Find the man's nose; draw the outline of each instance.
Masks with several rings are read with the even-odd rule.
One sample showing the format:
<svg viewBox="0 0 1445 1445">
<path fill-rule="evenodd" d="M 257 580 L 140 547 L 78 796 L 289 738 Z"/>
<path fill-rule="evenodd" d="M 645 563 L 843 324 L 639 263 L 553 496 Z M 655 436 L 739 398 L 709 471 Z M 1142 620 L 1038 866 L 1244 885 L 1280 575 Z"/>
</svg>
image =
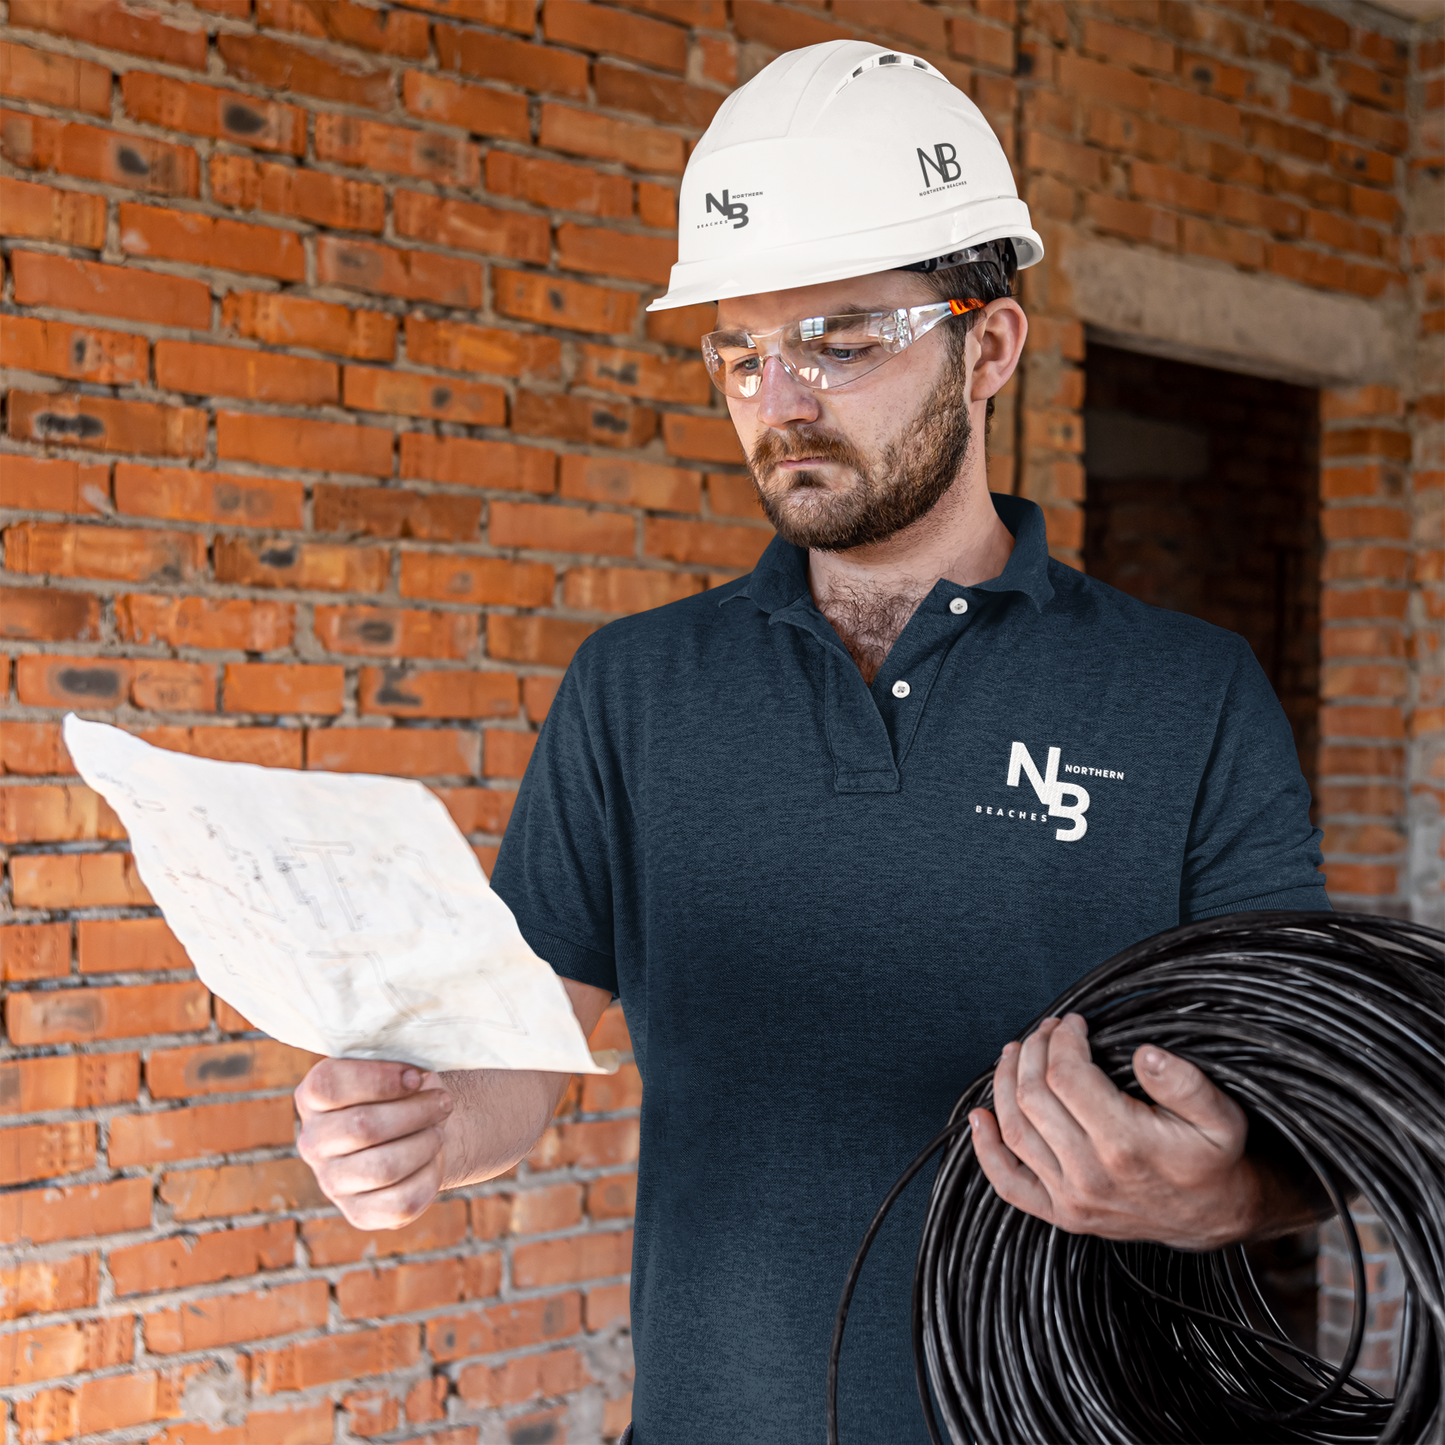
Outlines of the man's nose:
<svg viewBox="0 0 1445 1445">
<path fill-rule="evenodd" d="M 811 389 L 801 384 L 785 367 L 780 357 L 775 355 L 765 358 L 758 396 L 758 420 L 768 427 L 781 428 L 791 423 L 815 421 L 821 412 L 816 397 Z"/>
</svg>

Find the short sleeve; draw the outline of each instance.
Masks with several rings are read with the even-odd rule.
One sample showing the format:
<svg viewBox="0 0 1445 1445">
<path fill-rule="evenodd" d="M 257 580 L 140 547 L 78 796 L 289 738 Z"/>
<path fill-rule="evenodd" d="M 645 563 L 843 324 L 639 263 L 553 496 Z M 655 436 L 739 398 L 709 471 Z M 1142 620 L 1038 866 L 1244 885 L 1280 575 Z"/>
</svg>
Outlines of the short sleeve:
<svg viewBox="0 0 1445 1445">
<path fill-rule="evenodd" d="M 511 909 L 528 944 L 562 976 L 618 993 L 614 948 L 608 813 L 603 779 L 592 744 L 584 681 L 583 651 L 579 650 L 564 676 L 539 733 L 537 743 L 526 768 L 490 879 L 492 888 Z"/>
<path fill-rule="evenodd" d="M 1190 825 L 1181 888 L 1181 919 L 1191 921 L 1238 911 L 1273 909 L 1329 910 L 1322 872 L 1321 831 L 1310 824 L 1310 790 L 1300 770 L 1290 724 L 1251 648 L 1239 638 L 1237 659 L 1218 718 L 1213 746 L 1198 791 Z"/>
</svg>

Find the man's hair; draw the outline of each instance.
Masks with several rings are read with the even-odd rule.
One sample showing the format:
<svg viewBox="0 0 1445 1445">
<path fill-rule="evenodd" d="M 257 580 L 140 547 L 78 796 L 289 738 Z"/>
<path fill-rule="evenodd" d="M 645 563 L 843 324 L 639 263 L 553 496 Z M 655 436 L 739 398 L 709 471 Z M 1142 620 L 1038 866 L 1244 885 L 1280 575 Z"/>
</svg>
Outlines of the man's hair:
<svg viewBox="0 0 1445 1445">
<path fill-rule="evenodd" d="M 963 264 L 924 270 L 923 266 L 899 268 L 916 272 L 920 281 L 937 300 L 976 298 L 988 302 L 1013 295 L 1017 268 L 1016 256 L 1012 242 L 1005 240 L 991 244 L 996 260 L 979 260 Z M 951 359 L 962 365 L 965 341 L 978 313 L 971 313 L 959 324 L 950 319 L 943 330 Z M 985 437 L 994 413 L 994 398 L 990 397 L 986 404 Z"/>
</svg>

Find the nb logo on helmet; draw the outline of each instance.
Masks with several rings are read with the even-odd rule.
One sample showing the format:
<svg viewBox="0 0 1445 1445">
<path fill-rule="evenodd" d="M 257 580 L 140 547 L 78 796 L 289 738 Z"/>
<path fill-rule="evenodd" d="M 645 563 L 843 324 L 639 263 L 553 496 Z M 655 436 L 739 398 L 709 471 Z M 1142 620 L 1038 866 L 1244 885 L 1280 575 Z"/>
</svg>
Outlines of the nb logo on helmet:
<svg viewBox="0 0 1445 1445">
<path fill-rule="evenodd" d="M 721 213 L 724 218 L 734 222 L 733 229 L 739 229 L 748 225 L 748 207 L 746 203 L 739 201 L 730 202 L 728 189 L 723 189 L 721 201 L 709 192 L 706 196 L 705 214 L 710 214 L 715 210 Z"/>
<path fill-rule="evenodd" d="M 930 167 L 937 172 L 938 180 L 935 184 L 944 184 L 958 179 L 961 174 L 961 166 L 956 159 L 956 147 L 948 143 L 935 144 L 933 157 L 920 147 L 915 149 L 921 168 L 925 188 L 935 183 L 930 181 Z"/>
</svg>

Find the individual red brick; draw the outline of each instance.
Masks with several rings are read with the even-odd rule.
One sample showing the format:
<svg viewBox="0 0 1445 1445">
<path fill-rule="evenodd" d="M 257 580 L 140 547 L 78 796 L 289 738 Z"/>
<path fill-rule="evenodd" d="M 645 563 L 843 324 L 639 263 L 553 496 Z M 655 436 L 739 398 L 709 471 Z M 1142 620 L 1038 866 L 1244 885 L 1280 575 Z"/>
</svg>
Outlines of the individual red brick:
<svg viewBox="0 0 1445 1445">
<path fill-rule="evenodd" d="M 662 229 L 675 230 L 677 223 L 677 193 L 672 187 L 640 180 L 637 184 L 637 215 L 642 224 Z"/>
<path fill-rule="evenodd" d="M 530 607 L 550 605 L 555 583 L 555 571 L 549 564 L 512 562 L 501 558 L 466 556 L 436 552 L 407 551 L 402 554 L 400 586 L 401 596 L 477 605 L 497 604 Z"/>
<path fill-rule="evenodd" d="M 70 929 L 67 923 L 45 923 L 41 924 L 12 924 L 0 931 L 0 979 L 13 982 L 62 976 L 70 970 Z"/>
<path fill-rule="evenodd" d="M 512 426 L 517 434 L 573 441 L 590 445 L 634 449 L 645 445 L 657 431 L 657 414 L 648 408 L 598 401 L 584 397 L 519 391 L 515 397 Z"/>
<path fill-rule="evenodd" d="M 600 116 L 592 111 L 580 110 L 553 103 L 542 103 L 539 145 L 567 153 L 620 163 L 639 171 L 681 174 L 684 167 L 683 138 L 677 133 Z"/>
<path fill-rule="evenodd" d="M 1387 427 L 1366 427 L 1327 431 L 1322 440 L 1322 454 L 1327 458 L 1347 456 L 1381 456 L 1401 461 L 1408 460 L 1412 453 L 1411 443 L 1407 432 Z"/>
<path fill-rule="evenodd" d="M 318 279 L 321 283 L 390 295 L 413 301 L 431 301 L 443 305 L 476 309 L 481 303 L 482 268 L 479 263 L 445 257 L 424 251 L 406 250 L 322 235 L 317 242 Z"/>
<path fill-rule="evenodd" d="M 96 1305 L 99 1285 L 99 1254 L 87 1253 L 56 1260 L 26 1261 L 0 1271 L 0 1319 L 14 1319 L 34 1314 L 84 1309 Z"/>
<path fill-rule="evenodd" d="M 645 314 L 646 335 L 649 339 L 685 349 L 696 355 L 702 335 L 714 328 L 716 323 L 716 306 L 712 302 Z"/>
<path fill-rule="evenodd" d="M 400 448 L 400 475 L 405 478 L 419 478 L 449 485 L 550 494 L 555 486 L 556 454 L 543 448 L 457 438 L 438 438 L 419 432 L 403 433 Z"/>
<path fill-rule="evenodd" d="M 197 154 L 192 148 L 107 129 L 11 111 L 0 111 L 0 155 L 25 169 L 51 170 L 136 191 L 172 196 L 196 196 L 200 187 Z"/>
<path fill-rule="evenodd" d="M 261 766 L 300 768 L 302 760 L 302 732 L 295 728 L 229 726 L 225 727 L 170 727 L 143 729 L 139 734 L 142 740 L 156 746 L 218 761 L 245 762 Z"/>
<path fill-rule="evenodd" d="M 294 1137 L 292 1099 L 283 1097 L 117 1117 L 110 1121 L 109 1161 L 112 1168 L 202 1157 L 209 1154 L 239 1152 L 251 1149 L 290 1144 Z"/>
<path fill-rule="evenodd" d="M 579 385 L 599 390 L 612 391 L 648 400 L 693 405 L 706 405 L 712 393 L 712 384 L 702 361 L 679 361 L 645 352 L 583 344 L 579 349 L 582 362 L 575 381 Z"/>
<path fill-rule="evenodd" d="M 659 518 L 647 518 L 644 522 L 644 555 L 687 563 L 698 563 L 715 567 L 752 568 L 771 539 L 771 533 L 762 528 L 734 527 Z"/>
<path fill-rule="evenodd" d="M 120 207 L 121 247 L 125 252 L 229 270 L 267 275 L 297 282 L 305 277 L 305 255 L 298 234 L 270 227 L 256 226 L 189 212 L 174 211 L 125 202 Z"/>
<path fill-rule="evenodd" d="M 516 716 L 518 708 L 518 683 L 514 674 L 500 671 L 421 671 L 399 666 L 380 668 L 369 667 L 361 669 L 358 706 L 360 714 L 446 718 L 488 718 Z"/>
<path fill-rule="evenodd" d="M 675 239 L 612 231 L 605 228 L 565 222 L 556 229 L 559 264 L 566 269 L 652 282 L 660 285 L 666 283 L 677 254 Z"/>
<path fill-rule="evenodd" d="M 8 398 L 9 435 L 13 438 L 76 447 L 162 455 L 198 457 L 205 451 L 206 413 L 200 409 L 168 406 L 84 395 L 52 395 L 12 391 Z"/>
<path fill-rule="evenodd" d="M 328 1203 L 308 1165 L 296 1157 L 256 1163 L 172 1172 L 163 1175 L 158 1198 L 171 1209 L 174 1220 L 183 1221 L 207 1218 L 223 1218 L 254 1213 L 318 1208 Z"/>
<path fill-rule="evenodd" d="M 501 195 L 509 195 L 548 208 L 577 211 L 615 219 L 626 219 L 632 214 L 632 185 L 625 177 L 600 173 L 589 168 L 543 158 L 530 158 L 493 148 L 485 157 L 485 184 L 488 191 Z"/>
<path fill-rule="evenodd" d="M 480 158 L 476 145 L 431 131 L 395 126 L 348 115 L 331 113 L 318 116 L 314 130 L 317 159 L 429 180 L 444 185 L 473 188 L 480 183 Z"/>
<path fill-rule="evenodd" d="M 632 1231 L 597 1232 L 562 1239 L 517 1246 L 512 1253 L 512 1280 L 518 1288 L 532 1288 L 628 1273 L 631 1267 Z"/>
<path fill-rule="evenodd" d="M 397 235 L 413 237 L 439 245 L 482 252 L 546 264 L 550 257 L 549 225 L 545 218 L 404 190 L 393 197 Z"/>
<path fill-rule="evenodd" d="M 84 464 L 63 460 L 49 460 L 10 453 L 0 474 L 0 506 L 28 511 L 98 513 L 110 509 L 109 464 Z"/>
<path fill-rule="evenodd" d="M 104 197 L 80 192 L 60 190 L 6 176 L 0 178 L 0 235 L 57 241 L 69 245 L 98 249 L 104 244 L 106 205 Z"/>
<path fill-rule="evenodd" d="M 117 1296 L 177 1289 L 252 1275 L 264 1270 L 288 1268 L 294 1263 L 297 1223 L 293 1220 L 283 1220 L 255 1227 L 212 1231 L 194 1235 L 176 1235 L 109 1251 L 107 1262 Z"/>
<path fill-rule="evenodd" d="M 599 106 L 642 113 L 663 124 L 702 129 L 709 124 L 725 97 L 718 92 L 644 71 L 600 61 L 594 66 L 594 82 Z"/>
<path fill-rule="evenodd" d="M 315 406 L 337 399 L 339 380 L 336 363 L 282 355 L 271 352 L 163 339 L 156 344 L 155 364 L 157 385 L 173 390 Z"/>
<path fill-rule="evenodd" d="M 210 288 L 203 282 L 36 252 L 19 251 L 10 256 L 17 305 L 50 307 L 113 316 L 165 325 L 208 330 L 211 312 Z"/>
<path fill-rule="evenodd" d="M 0 788 L 0 843 L 66 842 L 97 839 L 118 840 L 125 837 L 125 831 L 109 806 L 99 794 L 84 785 L 59 784 L 53 785 L 11 786 Z"/>
<path fill-rule="evenodd" d="M 298 1342 L 278 1350 L 258 1351 L 252 1356 L 253 1388 L 259 1394 L 269 1394 L 342 1380 L 358 1379 L 406 1368 L 418 1362 L 420 1339 L 418 1326 L 403 1324 Z"/>
<path fill-rule="evenodd" d="M 348 1415 L 351 1433 L 362 1438 L 368 1438 L 395 1430 L 400 1422 L 401 1402 L 393 1395 L 384 1390 L 354 1391 L 342 1397 L 342 1406 Z"/>
<path fill-rule="evenodd" d="M 235 142 L 252 148 L 301 155 L 306 149 L 306 113 L 297 107 L 273 101 L 259 100 L 238 92 L 179 80 L 145 71 L 130 71 L 122 77 L 122 96 L 127 112 L 144 123 Z"/>
<path fill-rule="evenodd" d="M 116 506 L 121 513 L 165 519 L 235 525 L 298 528 L 304 526 L 304 488 L 300 483 L 173 468 L 157 468 L 121 463 L 116 468 L 114 488 Z"/>
<path fill-rule="evenodd" d="M 427 1347 L 436 1361 L 443 1362 L 524 1347 L 576 1334 L 581 1328 L 581 1298 L 579 1292 L 569 1291 L 549 1296 L 516 1301 L 458 1315 L 437 1317 L 427 1321 Z"/>
<path fill-rule="evenodd" d="M 705 78 L 726 87 L 730 90 L 736 87 L 738 80 L 736 43 L 729 37 L 704 35 L 696 38 L 695 42 L 702 56 L 702 72 Z"/>
<path fill-rule="evenodd" d="M 582 3 L 578 0 L 544 0 L 543 25 L 546 39 L 581 49 L 621 55 L 654 67 L 682 72 L 687 65 L 687 31 L 676 26 Z"/>
<path fill-rule="evenodd" d="M 16 1127 L 0 1130 L 0 1185 L 13 1185 L 84 1171 L 95 1164 L 97 1129 L 93 1122 L 68 1122 Z M 14 1335 L 0 1337 L 0 1379 L 6 1386 L 69 1373 L 80 1366 L 70 1365 L 56 1369 L 43 1341 Z M 19 1360 L 15 1354 L 17 1346 L 21 1352 Z"/>
<path fill-rule="evenodd" d="M 226 711 L 272 714 L 338 714 L 345 709 L 345 670 L 338 666 L 285 664 L 279 663 L 229 663 L 224 668 L 223 706 Z"/>
<path fill-rule="evenodd" d="M 132 7 L 117 0 L 92 0 L 84 6 L 75 6 L 67 0 L 16 0 L 10 7 L 9 21 L 12 26 L 49 31 L 109 49 L 118 50 L 181 67 L 204 71 L 208 41 L 204 29 L 180 24 L 163 14 Z"/>
<path fill-rule="evenodd" d="M 272 293 L 234 292 L 226 297 L 222 313 L 223 326 L 237 334 L 279 346 L 308 348 L 368 360 L 390 360 L 394 355 L 398 319 L 385 313 Z"/>
<path fill-rule="evenodd" d="M 474 1238 L 486 1240 L 499 1239 L 510 1230 L 511 1218 L 510 1196 L 503 1194 L 487 1196 L 475 1196 L 470 1200 L 471 1222 L 471 1231 Z M 468 792 L 480 792 L 484 790 L 474 789 Z"/>
<path fill-rule="evenodd" d="M 0 773 L 36 776 L 72 773 L 74 769 L 61 740 L 59 724 L 53 723 L 31 723 L 0 720 Z"/>
<path fill-rule="evenodd" d="M 17 1060 L 0 1065 L 0 1114 L 17 1114 L 90 1108 L 136 1100 L 139 1087 L 139 1055 L 135 1053 L 109 1053 L 88 1056 L 70 1055 Z"/>
<path fill-rule="evenodd" d="M 215 546 L 215 573 L 218 581 L 239 583 L 243 585 L 297 588 L 305 590 L 374 592 L 384 588 L 388 567 L 387 553 L 379 549 L 348 547 L 321 543 L 267 542 L 238 537 L 218 537 Z"/>
<path fill-rule="evenodd" d="M 110 987 L 91 987 L 44 993 L 12 993 L 6 1001 L 6 1021 L 12 1041 L 21 1045 L 95 1041 L 100 1039 L 136 1037 L 156 1033 L 188 1032 L 206 1027 L 209 1019 L 209 993 L 200 983 L 184 982 Z M 73 855 L 81 857 L 128 856 L 124 855 Z"/>
<path fill-rule="evenodd" d="M 527 375 L 543 378 L 558 378 L 561 373 L 561 344 L 554 338 L 443 320 L 432 320 L 413 314 L 406 317 L 405 328 L 407 358 L 421 366 L 509 376 Z"/>
<path fill-rule="evenodd" d="M 426 612 L 377 607 L 319 607 L 315 610 L 314 629 L 320 644 L 329 651 L 368 656 L 423 656 L 459 659 L 468 656 L 477 638 L 477 618 L 469 614 Z"/>
<path fill-rule="evenodd" d="M 452 125 L 476 134 L 529 142 L 531 137 L 528 104 L 525 97 L 456 81 L 420 70 L 407 70 L 403 77 L 403 104 L 408 111 L 422 118 L 446 125 Z"/>
<path fill-rule="evenodd" d="M 533 1168 L 552 1169 L 570 1165 L 587 1168 L 635 1162 L 637 1155 L 639 1132 L 638 1121 L 634 1118 L 603 1121 L 554 1124 L 548 1127 L 528 1157 Z"/>
<path fill-rule="evenodd" d="M 264 27 L 293 31 L 318 40 L 328 40 L 410 59 L 425 59 L 428 51 L 428 29 L 425 17 L 399 10 L 381 11 L 346 0 L 330 0 L 325 7 L 318 9 L 302 0 L 259 0 L 256 11 L 257 22 Z"/>
<path fill-rule="evenodd" d="M 409 491 L 393 487 L 382 488 L 346 486 L 318 483 L 313 492 L 314 527 L 318 531 L 393 538 L 464 541 L 476 539 L 482 502 L 479 498 Z"/>
<path fill-rule="evenodd" d="M 329 1290 L 326 1280 L 316 1279 L 272 1286 L 269 1290 L 247 1293 L 233 1293 L 187 1301 L 181 1308 L 153 1312 L 143 1317 L 145 1347 L 154 1355 L 215 1348 L 313 1328 L 326 1324 Z"/>
<path fill-rule="evenodd" d="M 492 614 L 487 617 L 486 647 L 488 656 L 500 660 L 535 663 L 557 667 L 566 667 L 578 647 L 600 624 L 531 616 L 507 616 Z"/>
<path fill-rule="evenodd" d="M 188 1380 L 213 1368 L 203 1361 L 165 1371 L 144 1371 L 126 1375 L 83 1380 L 74 1388 L 60 1388 L 42 1392 L 17 1405 L 16 1417 L 22 1438 L 29 1442 L 58 1441 L 82 1434 L 121 1429 L 162 1419 L 171 1419 L 185 1413 L 184 1394 Z"/>
<path fill-rule="evenodd" d="M 377 184 L 235 155 L 213 155 L 210 161 L 211 195 L 219 205 L 291 216 L 316 224 L 340 229 L 381 232 L 385 219 L 385 189 Z"/>
<path fill-rule="evenodd" d="M 457 1393 L 470 1406 L 499 1406 L 517 1404 L 538 1398 L 565 1395 L 590 1383 L 593 1378 L 578 1350 L 567 1348 L 513 1358 L 500 1365 L 473 1364 L 461 1371 L 457 1378 Z M 530 1438 L 523 1430 L 536 1431 L 555 1427 L 552 1420 L 561 1418 L 559 1409 L 540 1416 L 520 1417 L 514 1438 Z"/>
<path fill-rule="evenodd" d="M 41 1244 L 63 1239 L 90 1238 L 148 1228 L 151 1224 L 151 1181 L 144 1178 L 126 1178 L 105 1183 L 24 1190 L 0 1191 L 0 1237 L 11 1242 Z"/>
<path fill-rule="evenodd" d="M 149 347 L 144 337 L 96 330 L 63 322 L 13 315 L 0 316 L 0 347 L 4 350 L 8 364 L 14 368 L 103 384 L 126 384 L 146 381 L 148 374 Z"/>
<path fill-rule="evenodd" d="M 581 1107 L 584 1112 L 609 1112 L 640 1107 L 642 1097 L 642 1084 L 636 1064 L 622 1064 L 616 1074 L 601 1076 L 588 1076 L 583 1082 Z"/>
<path fill-rule="evenodd" d="M 143 643 L 163 642 L 176 647 L 269 651 L 289 646 L 294 628 L 293 605 L 249 600 L 128 594 L 116 600 L 117 631 L 124 641 Z"/>
<path fill-rule="evenodd" d="M 571 454 L 562 458 L 560 495 L 579 500 L 610 502 L 619 505 L 671 511 L 696 512 L 700 510 L 700 476 L 694 472 L 658 464 Z"/>
<path fill-rule="evenodd" d="M 710 510 L 716 515 L 744 518 L 759 521 L 766 519 L 759 503 L 755 486 L 750 477 L 727 474 L 708 473 L 707 486 Z"/>
<path fill-rule="evenodd" d="M 501 387 L 485 384 L 380 368 L 349 366 L 344 368 L 343 399 L 344 406 L 361 410 L 423 416 L 481 426 L 502 426 L 506 424 L 506 394 Z"/>
<path fill-rule="evenodd" d="M 8 587 L 0 596 L 0 637 L 31 641 L 93 640 L 99 635 L 100 625 L 99 599 L 89 594 L 38 587 Z"/>
<path fill-rule="evenodd" d="M 525 90 L 587 98 L 588 64 L 585 57 L 554 48 L 437 24 L 433 30 L 440 67 L 487 79 L 501 80 Z M 521 33 L 531 35 L 535 21 L 531 16 Z"/>
<path fill-rule="evenodd" d="M 389 71 L 367 68 L 352 62 L 333 62 L 310 50 L 262 36 L 220 32 L 215 45 L 228 73 L 276 92 L 296 92 L 373 109 L 386 109 L 392 104 L 394 90 Z"/>
<path fill-rule="evenodd" d="M 221 458 L 255 463 L 262 466 L 332 471 L 384 477 L 392 474 L 393 433 L 389 429 L 359 426 L 294 417 L 266 416 L 248 413 L 220 412 L 217 416 L 217 455 Z"/>
<path fill-rule="evenodd" d="M 129 701 L 137 706 L 214 712 L 214 671 L 205 665 L 161 659 L 130 661 L 35 654 L 20 659 L 17 669 L 17 693 L 26 705 L 57 707 L 113 707 Z"/>
<path fill-rule="evenodd" d="M 102 116 L 109 116 L 112 77 L 108 67 L 74 57 L 0 42 L 0 93 L 65 109 L 80 110 Z"/>
<path fill-rule="evenodd" d="M 342 1316 L 348 1319 L 371 1319 L 409 1313 L 495 1294 L 500 1284 L 500 1254 L 492 1253 L 480 1256 L 457 1257 L 378 1270 L 374 1268 L 344 1274 L 336 1283 L 336 1298 Z"/>
<path fill-rule="evenodd" d="M 57 1325 L 0 1336 L 0 1380 L 7 1386 L 22 1385 L 79 1372 L 100 1370 L 132 1359 L 134 1318 L 126 1315 Z M 29 1131 L 14 1130 L 7 1133 L 21 1134 Z"/>
<path fill-rule="evenodd" d="M 497 547 L 516 547 L 584 553 L 629 556 L 635 552 L 635 521 L 625 514 L 525 503 L 497 502 L 491 504 L 489 524 L 489 539 Z"/>
<path fill-rule="evenodd" d="M 488 778 L 520 779 L 524 774 L 538 737 L 537 733 L 495 729 L 486 731 L 482 775 Z"/>
<path fill-rule="evenodd" d="M 494 273 L 494 303 L 499 312 L 516 318 L 575 330 L 609 333 L 630 333 L 637 312 L 638 298 L 636 293 L 621 291 L 529 273 L 516 272 L 495 268 Z"/>
<path fill-rule="evenodd" d="M 522 690 L 524 706 L 529 720 L 539 725 L 545 718 L 555 697 L 560 681 L 559 677 L 531 676 L 524 679 Z"/>
<path fill-rule="evenodd" d="M 313 1268 L 355 1263 L 365 1258 L 377 1258 L 451 1248 L 463 1239 L 467 1229 L 466 1200 L 448 1196 L 436 1201 L 412 1223 L 394 1231 L 365 1232 L 357 1229 L 336 1214 L 307 1220 L 301 1224 L 302 1234 Z"/>
<path fill-rule="evenodd" d="M 500 835 L 505 830 L 516 796 L 516 791 L 489 787 L 441 788 L 435 790 L 461 832 L 468 834 L 480 832 Z M 491 1238 L 501 1231 L 489 1232 L 479 1231 L 474 1222 L 473 1233 L 480 1238 Z M 493 674 L 497 676 L 513 676 L 510 674 Z"/>
<path fill-rule="evenodd" d="M 615 1320 L 621 1320 L 625 1323 L 630 1319 L 630 1284 L 595 1287 L 587 1291 L 585 1308 L 586 1326 L 589 1332 L 600 1331 Z"/>
<path fill-rule="evenodd" d="M 178 581 L 193 576 L 205 566 L 205 538 L 189 533 L 45 523 L 24 523 L 5 531 L 8 564 L 13 571 L 132 580 Z"/>
<path fill-rule="evenodd" d="M 686 459 L 716 462 L 742 462 L 745 458 L 731 420 L 724 418 L 706 418 L 674 413 L 663 415 L 662 422 L 665 449 L 671 455 Z"/>
<path fill-rule="evenodd" d="M 569 1228 L 581 1222 L 584 1187 L 574 1181 L 524 1190 L 502 1198 L 510 1200 L 509 1232 L 518 1235 L 541 1234 Z"/>
<path fill-rule="evenodd" d="M 125 919 L 84 919 L 77 922 L 77 949 L 81 974 L 124 973 L 153 970 L 190 970 L 190 959 L 161 917 Z"/>
<path fill-rule="evenodd" d="M 478 772 L 480 738 L 475 733 L 436 729 L 333 728 L 307 731 L 306 767 L 343 772 L 383 773 L 407 777 L 475 776 Z"/>
</svg>

